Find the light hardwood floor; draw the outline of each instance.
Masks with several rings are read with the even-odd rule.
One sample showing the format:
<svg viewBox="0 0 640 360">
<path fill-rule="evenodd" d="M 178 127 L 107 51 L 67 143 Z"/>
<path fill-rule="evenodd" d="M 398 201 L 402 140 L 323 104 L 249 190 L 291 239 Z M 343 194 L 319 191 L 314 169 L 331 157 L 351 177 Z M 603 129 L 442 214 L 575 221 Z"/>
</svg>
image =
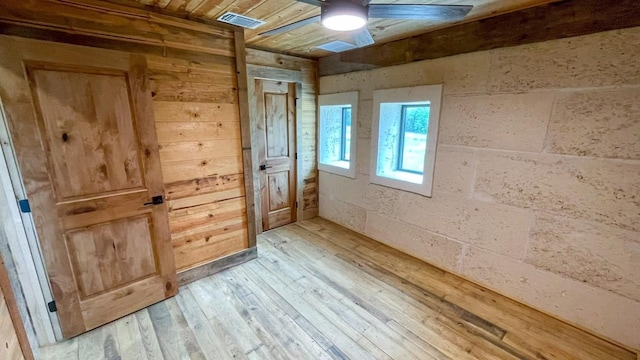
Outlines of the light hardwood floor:
<svg viewBox="0 0 640 360">
<path fill-rule="evenodd" d="M 259 258 L 180 288 L 177 296 L 68 341 L 41 349 L 44 359 L 316 359 L 628 359 L 637 360 L 635 354 L 451 274 L 320 218 L 316 218 L 296 225 L 290 225 L 259 235 Z"/>
</svg>

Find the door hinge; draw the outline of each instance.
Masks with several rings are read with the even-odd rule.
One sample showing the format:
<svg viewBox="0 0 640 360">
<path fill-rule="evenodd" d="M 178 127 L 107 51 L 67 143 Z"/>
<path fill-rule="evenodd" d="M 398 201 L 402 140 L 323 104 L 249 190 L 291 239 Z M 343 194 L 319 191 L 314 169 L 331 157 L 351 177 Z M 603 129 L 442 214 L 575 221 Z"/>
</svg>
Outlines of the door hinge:
<svg viewBox="0 0 640 360">
<path fill-rule="evenodd" d="M 23 213 L 31 213 L 31 210 L 29 202 L 27 199 L 22 199 L 24 200 L 19 200 L 18 203 L 20 210 Z"/>
<path fill-rule="evenodd" d="M 47 304 L 49 312 L 56 312 L 57 310 L 56 302 L 54 301 L 52 301 Z"/>
<path fill-rule="evenodd" d="M 299 98 L 296 97 L 294 101 L 295 107 L 299 106 L 298 105 L 298 102 Z"/>
<path fill-rule="evenodd" d="M 295 156 L 296 161 L 298 158 L 298 154 L 296 151 Z"/>
<path fill-rule="evenodd" d="M 298 208 L 298 203 L 297 200 L 295 203 L 295 207 Z"/>
</svg>

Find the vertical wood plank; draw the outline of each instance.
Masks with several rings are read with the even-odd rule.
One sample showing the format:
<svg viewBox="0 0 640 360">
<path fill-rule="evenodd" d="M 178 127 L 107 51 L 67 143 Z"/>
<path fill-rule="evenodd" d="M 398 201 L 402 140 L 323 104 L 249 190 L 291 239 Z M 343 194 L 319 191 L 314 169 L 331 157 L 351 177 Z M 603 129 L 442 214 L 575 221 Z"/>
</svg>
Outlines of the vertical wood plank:
<svg viewBox="0 0 640 360">
<path fill-rule="evenodd" d="M 147 67 L 147 62 L 144 55 L 131 54 L 130 59 L 130 79 L 131 93 L 134 98 L 136 119 L 146 119 L 146 121 L 136 121 L 137 129 L 144 158 L 143 162 L 145 167 L 147 187 L 150 197 L 157 196 L 165 197 L 161 165 L 159 154 L 158 141 L 155 126 L 154 114 L 150 90 L 150 82 L 146 75 Z M 156 239 L 153 239 L 161 275 L 163 276 L 165 287 L 165 297 L 174 296 L 178 291 L 176 277 L 175 262 L 172 250 L 171 235 L 168 220 L 168 209 L 166 203 L 153 206 L 152 216 Z"/>
<path fill-rule="evenodd" d="M 244 30 L 236 30 L 235 35 L 236 68 L 238 79 L 238 105 L 240 109 L 240 119 L 241 135 L 243 154 L 243 163 L 245 190 L 245 195 L 247 219 L 249 247 L 256 247 L 256 225 L 255 206 L 253 193 L 254 189 L 253 174 L 251 131 L 251 122 L 249 112 L 248 83 L 246 60 L 246 53 L 244 41 Z"/>
<path fill-rule="evenodd" d="M 8 311 L 8 318 L 0 319 L 0 322 L 11 321 L 18 343 L 14 352 L 17 352 L 19 346 L 22 356 L 27 360 L 32 360 L 34 357 L 30 347 L 26 332 L 24 328 L 9 280 L 2 255 L 0 255 L 0 303 L 3 303 L 0 308 L 6 307 Z M 12 337 L 14 334 L 8 333 L 0 333 L 0 339 L 7 340 Z M 6 331 L 10 332 L 11 326 L 3 327 Z M 3 314 L 4 318 L 7 314 Z M 0 343 L 3 347 L 5 345 Z"/>
</svg>

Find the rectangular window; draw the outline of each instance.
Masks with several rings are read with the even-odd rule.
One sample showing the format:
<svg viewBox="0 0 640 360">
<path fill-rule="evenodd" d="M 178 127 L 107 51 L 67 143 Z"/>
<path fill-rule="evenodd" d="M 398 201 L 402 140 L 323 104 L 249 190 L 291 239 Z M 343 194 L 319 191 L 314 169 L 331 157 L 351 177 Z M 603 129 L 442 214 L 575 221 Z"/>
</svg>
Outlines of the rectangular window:
<svg viewBox="0 0 640 360">
<path fill-rule="evenodd" d="M 374 90 L 374 115 L 372 131 L 371 167 L 370 180 L 374 183 L 430 196 L 435 162 L 435 153 L 437 138 L 438 122 L 442 89 L 441 85 L 379 90 Z"/>
<path fill-rule="evenodd" d="M 357 119 L 357 112 L 358 92 L 350 92 L 348 93 L 332 94 L 319 96 L 319 113 L 318 166 L 320 170 L 354 178 L 356 169 L 355 154 L 357 136 L 356 135 L 356 126 L 352 126 L 353 119 Z"/>
</svg>

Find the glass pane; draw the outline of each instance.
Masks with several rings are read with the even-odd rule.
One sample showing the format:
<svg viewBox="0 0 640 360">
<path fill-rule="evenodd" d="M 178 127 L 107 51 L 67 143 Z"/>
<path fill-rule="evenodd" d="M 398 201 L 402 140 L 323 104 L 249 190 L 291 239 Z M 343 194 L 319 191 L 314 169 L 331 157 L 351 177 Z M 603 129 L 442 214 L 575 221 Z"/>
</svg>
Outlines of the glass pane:
<svg viewBox="0 0 640 360">
<path fill-rule="evenodd" d="M 350 161 L 351 134 L 351 108 L 343 108 L 343 139 L 342 160 Z"/>
<path fill-rule="evenodd" d="M 320 163 L 347 168 L 349 168 L 349 163 L 342 160 L 344 143 L 343 116 L 345 105 L 320 106 L 320 131 L 319 135 L 320 147 Z"/>
<path fill-rule="evenodd" d="M 426 149 L 430 106 L 406 106 L 404 109 L 404 130 L 402 142 L 400 170 L 402 170 L 419 173 L 423 173 L 424 169 L 424 162 Z"/>
</svg>

